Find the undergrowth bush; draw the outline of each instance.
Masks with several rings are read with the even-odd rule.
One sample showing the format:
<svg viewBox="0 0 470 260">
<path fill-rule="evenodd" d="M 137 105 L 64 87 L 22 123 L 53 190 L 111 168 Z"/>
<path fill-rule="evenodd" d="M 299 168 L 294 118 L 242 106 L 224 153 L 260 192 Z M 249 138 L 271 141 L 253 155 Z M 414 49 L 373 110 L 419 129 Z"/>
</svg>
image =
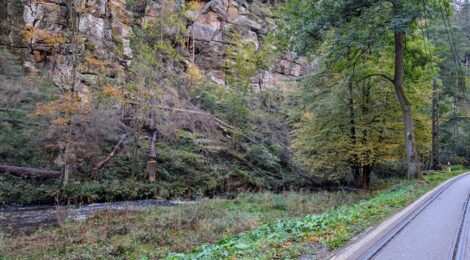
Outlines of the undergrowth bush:
<svg viewBox="0 0 470 260">
<path fill-rule="evenodd" d="M 305 246 L 312 243 L 319 243 L 332 249 L 338 248 L 358 233 L 370 226 L 378 223 L 388 216 L 409 203 L 439 183 L 464 171 L 460 170 L 449 173 L 436 173 L 426 176 L 428 182 L 419 180 L 411 181 L 404 181 L 380 193 L 370 200 L 365 200 L 351 206 L 345 205 L 335 208 L 331 208 L 319 215 L 310 215 L 304 218 L 298 219 L 279 220 L 274 223 L 263 225 L 255 230 L 224 239 L 215 244 L 210 244 L 201 245 L 189 254 L 173 253 L 169 255 L 169 259 L 226 259 L 230 258 L 249 259 L 295 258 L 304 253 Z"/>
<path fill-rule="evenodd" d="M 164 258 L 171 252 L 182 252 L 189 253 L 193 248 L 205 243 L 212 243 L 239 233 L 250 231 L 264 224 L 271 223 L 277 220 L 302 217 L 308 214 L 319 213 L 329 207 L 353 203 L 370 196 L 367 192 L 356 193 L 352 192 L 287 192 L 280 194 L 274 194 L 270 192 L 260 193 L 242 193 L 232 200 L 221 199 L 201 200 L 196 203 L 183 204 L 176 207 L 162 207 L 149 209 L 143 212 L 135 211 L 105 211 L 94 216 L 85 221 L 64 221 L 57 229 L 42 230 L 30 235 L 18 235 L 4 237 L 4 249 L 0 244 L 0 255 L 27 257 L 33 259 L 54 258 L 63 256 L 79 258 L 97 258 L 160 259 Z"/>
</svg>

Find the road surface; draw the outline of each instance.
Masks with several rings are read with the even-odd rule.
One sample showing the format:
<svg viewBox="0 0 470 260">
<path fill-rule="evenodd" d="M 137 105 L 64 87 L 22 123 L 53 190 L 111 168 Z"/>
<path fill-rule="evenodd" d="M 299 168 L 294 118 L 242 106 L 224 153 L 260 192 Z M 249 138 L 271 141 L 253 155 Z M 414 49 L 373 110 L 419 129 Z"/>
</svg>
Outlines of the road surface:
<svg viewBox="0 0 470 260">
<path fill-rule="evenodd" d="M 382 224 L 367 234 L 361 239 L 336 255 L 331 259 L 363 259 L 386 260 L 423 260 L 470 259 L 470 240 L 469 236 L 470 222 L 470 206 L 467 207 L 470 194 L 470 173 L 466 173 L 448 181 L 425 195 L 417 201 Z"/>
</svg>

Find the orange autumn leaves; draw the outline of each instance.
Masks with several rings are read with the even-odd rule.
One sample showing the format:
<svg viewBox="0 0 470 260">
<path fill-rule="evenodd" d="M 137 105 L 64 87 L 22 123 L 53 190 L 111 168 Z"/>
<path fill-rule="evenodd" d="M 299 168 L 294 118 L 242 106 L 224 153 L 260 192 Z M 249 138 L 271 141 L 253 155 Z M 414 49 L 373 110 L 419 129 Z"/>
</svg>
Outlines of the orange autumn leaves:
<svg viewBox="0 0 470 260">
<path fill-rule="evenodd" d="M 122 101 L 124 97 L 124 92 L 112 86 L 106 85 L 101 88 L 102 92 L 102 94 L 106 97 L 111 98 L 115 100 Z"/>
<path fill-rule="evenodd" d="M 57 33 L 46 31 L 41 29 L 35 28 L 32 26 L 28 26 L 23 30 L 22 35 L 23 41 L 28 42 L 32 41 L 41 42 L 50 47 L 56 49 L 65 44 L 65 40 L 63 36 L 59 33 Z"/>
<path fill-rule="evenodd" d="M 90 109 L 88 105 L 84 104 L 78 99 L 71 100 L 70 96 L 63 96 L 57 99 L 47 102 L 42 102 L 37 104 L 33 113 L 31 114 L 34 116 L 45 116 L 52 117 L 51 124 L 57 126 L 64 126 L 68 124 L 70 120 L 70 115 L 80 114 L 85 110 Z"/>
<path fill-rule="evenodd" d="M 37 104 L 33 113 L 31 114 L 34 116 L 40 116 L 59 117 L 53 120 L 58 124 L 62 124 L 67 121 L 62 120 L 60 116 L 64 115 L 83 114 L 92 109 L 91 103 L 82 98 L 78 97 L 71 99 L 70 95 L 64 95 L 55 100 L 47 102 L 42 102 Z M 124 92 L 110 85 L 106 85 L 101 88 L 101 94 L 105 97 L 120 101 L 124 96 Z M 85 99 L 89 101 L 89 97 Z"/>
</svg>

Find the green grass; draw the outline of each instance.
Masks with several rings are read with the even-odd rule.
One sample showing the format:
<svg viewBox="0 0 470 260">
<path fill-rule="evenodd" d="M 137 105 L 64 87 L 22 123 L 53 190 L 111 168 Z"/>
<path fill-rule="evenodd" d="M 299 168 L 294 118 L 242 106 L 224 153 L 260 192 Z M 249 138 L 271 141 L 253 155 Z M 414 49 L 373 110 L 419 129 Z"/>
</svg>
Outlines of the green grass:
<svg viewBox="0 0 470 260">
<path fill-rule="evenodd" d="M 416 199 L 440 183 L 465 171 L 460 169 L 455 171 L 444 173 L 433 173 L 426 176 L 425 180 L 405 181 L 381 193 L 369 200 L 365 200 L 351 206 L 348 205 L 330 209 L 319 215 L 310 215 L 301 219 L 280 220 L 270 224 L 264 225 L 251 232 L 243 233 L 220 241 L 212 245 L 202 245 L 189 254 L 182 254 L 174 253 L 169 255 L 169 259 L 228 259 L 232 258 L 239 259 L 254 259 L 293 258 L 303 255 L 317 255 L 318 244 L 334 249 L 341 247 L 350 239 L 367 228 L 378 223 Z"/>
<path fill-rule="evenodd" d="M 320 213 L 328 208 L 347 204 L 351 205 L 363 199 L 371 198 L 372 192 L 354 192 L 338 191 L 336 192 L 288 192 L 281 194 L 274 194 L 269 192 L 257 193 L 245 193 L 232 200 L 218 199 L 200 201 L 194 204 L 183 205 L 176 207 L 165 207 L 150 209 L 143 212 L 130 211 L 120 212 L 104 212 L 95 216 L 84 222 L 75 221 L 62 223 L 60 227 L 38 231 L 32 235 L 0 236 L 0 255 L 6 255 L 12 257 L 39 259 L 60 257 L 66 255 L 70 258 L 85 259 L 128 257 L 133 260 L 142 256 L 150 258 L 164 258 L 171 252 L 184 252 L 189 253 L 193 248 L 205 243 L 213 243 L 230 236 L 255 229 L 260 226 L 281 219 L 290 219 Z"/>
<path fill-rule="evenodd" d="M 373 192 L 327 192 L 301 193 L 287 192 L 282 194 L 264 193 L 245 193 L 232 200 L 216 199 L 174 207 L 166 207 L 150 209 L 142 212 L 132 211 L 109 211 L 101 213 L 83 222 L 75 221 L 62 223 L 60 227 L 41 230 L 29 235 L 0 235 L 0 256 L 12 258 L 47 259 L 66 257 L 72 259 L 104 259 L 117 258 L 140 259 L 159 259 L 163 258 L 178 259 L 254 259 L 293 258 L 303 255 L 323 256 L 332 250 L 342 246 L 355 235 L 369 227 L 378 223 L 441 182 L 464 171 L 458 170 L 449 173 L 434 173 L 426 176 L 426 181 L 401 181 L 393 180 L 376 186 Z"/>
</svg>

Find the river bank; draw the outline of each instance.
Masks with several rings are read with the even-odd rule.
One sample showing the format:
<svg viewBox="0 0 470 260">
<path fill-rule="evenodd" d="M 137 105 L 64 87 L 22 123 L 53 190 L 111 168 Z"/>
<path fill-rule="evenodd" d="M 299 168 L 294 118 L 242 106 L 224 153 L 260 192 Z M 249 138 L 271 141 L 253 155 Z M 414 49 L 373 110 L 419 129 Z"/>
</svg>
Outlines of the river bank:
<svg viewBox="0 0 470 260">
<path fill-rule="evenodd" d="M 288 192 L 280 194 L 276 194 L 269 192 L 239 194 L 235 199 L 204 199 L 192 204 L 182 204 L 178 206 L 162 207 L 144 207 L 142 211 L 129 208 L 119 210 L 107 209 L 88 216 L 86 220 L 78 220 L 62 218 L 56 227 L 44 227 L 32 232 L 22 234 L 18 232 L 0 234 L 0 256 L 41 259 L 61 258 L 66 255 L 71 258 L 105 258 L 126 257 L 135 259 L 145 255 L 151 258 L 163 258 L 171 252 L 189 252 L 195 247 L 201 244 L 215 242 L 228 236 L 252 230 L 263 224 L 270 223 L 279 219 L 288 219 L 302 217 L 306 215 L 319 213 L 328 208 L 356 203 L 361 200 L 370 198 L 376 191 L 339 191 L 331 192 L 324 191 L 320 192 Z"/>
<path fill-rule="evenodd" d="M 288 192 L 277 194 L 269 192 L 251 193 L 242 193 L 233 199 L 203 199 L 191 204 L 183 203 L 176 207 L 163 205 L 144 205 L 144 207 L 124 207 L 118 204 L 104 209 L 94 211 L 84 219 L 62 217 L 55 227 L 42 227 L 38 230 L 28 233 L 13 232 L 0 234 L 0 256 L 40 259 L 69 258 L 108 258 L 125 257 L 133 259 L 144 257 L 160 259 L 171 253 L 189 253 L 204 244 L 221 243 L 232 239 L 242 233 L 246 237 L 260 228 L 277 223 L 301 221 L 305 216 L 312 216 L 324 212 L 335 212 L 338 207 L 342 208 L 362 202 L 366 202 L 382 194 L 394 193 L 414 187 L 408 198 L 414 198 L 416 190 L 422 191 L 460 172 L 454 171 L 450 173 L 434 173 L 426 177 L 427 181 L 415 181 L 416 184 L 397 179 L 391 179 L 386 182 L 376 183 L 371 191 L 350 191 Z M 351 233 L 326 233 L 328 243 L 323 244 L 315 237 L 300 244 L 291 243 L 288 237 L 273 241 L 279 244 L 285 253 L 296 255 L 329 254 L 329 246 L 338 247 L 358 229 Z M 363 228 L 376 222 L 366 222 Z M 373 219 L 377 222 L 384 215 Z M 270 242 L 265 242 L 268 249 Z M 331 241 L 341 241 L 332 244 Z M 404 200 L 398 207 L 403 206 Z M 237 251 L 243 252 L 241 247 Z"/>
<path fill-rule="evenodd" d="M 80 205 L 47 205 L 23 207 L 7 207 L 0 209 L 0 231 L 5 233 L 17 235 L 22 234 L 30 234 L 39 229 L 55 227 L 67 221 L 84 221 L 89 217 L 107 211 L 141 211 L 160 206 L 174 206 L 192 202 L 161 200 L 138 200 L 136 201 L 128 201 L 104 203 L 96 203 Z"/>
</svg>

